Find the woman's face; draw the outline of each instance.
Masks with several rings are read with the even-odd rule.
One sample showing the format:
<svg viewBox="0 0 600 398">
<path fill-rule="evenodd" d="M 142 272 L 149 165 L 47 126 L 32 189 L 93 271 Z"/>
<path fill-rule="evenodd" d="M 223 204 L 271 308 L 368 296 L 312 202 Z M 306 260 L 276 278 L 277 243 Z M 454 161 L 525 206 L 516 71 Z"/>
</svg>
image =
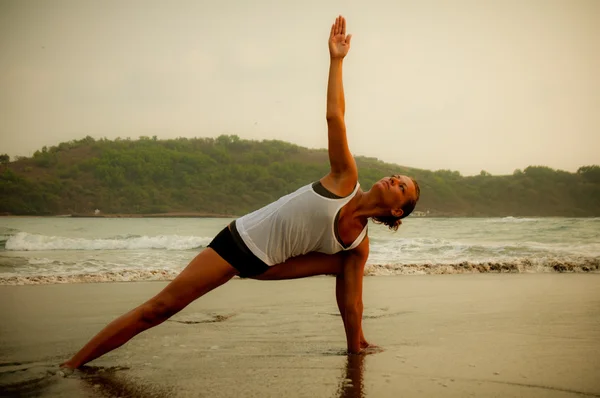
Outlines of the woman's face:
<svg viewBox="0 0 600 398">
<path fill-rule="evenodd" d="M 411 178 L 400 175 L 396 175 L 383 178 L 373 185 L 372 190 L 376 191 L 381 199 L 381 204 L 385 207 L 392 209 L 392 215 L 398 217 L 402 215 L 402 210 L 400 210 L 408 200 L 416 199 L 416 188 Z"/>
</svg>

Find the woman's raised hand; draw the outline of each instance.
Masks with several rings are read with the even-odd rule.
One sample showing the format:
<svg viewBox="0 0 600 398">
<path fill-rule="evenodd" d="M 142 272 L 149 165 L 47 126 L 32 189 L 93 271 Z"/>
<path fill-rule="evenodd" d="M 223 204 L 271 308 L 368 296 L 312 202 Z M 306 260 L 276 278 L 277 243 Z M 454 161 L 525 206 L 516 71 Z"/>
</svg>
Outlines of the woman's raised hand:
<svg viewBox="0 0 600 398">
<path fill-rule="evenodd" d="M 347 54 L 350 47 L 350 43 L 352 35 L 346 35 L 346 21 L 344 17 L 338 16 L 332 26 L 330 35 L 329 40 L 329 50 L 331 58 L 344 58 Z"/>
</svg>

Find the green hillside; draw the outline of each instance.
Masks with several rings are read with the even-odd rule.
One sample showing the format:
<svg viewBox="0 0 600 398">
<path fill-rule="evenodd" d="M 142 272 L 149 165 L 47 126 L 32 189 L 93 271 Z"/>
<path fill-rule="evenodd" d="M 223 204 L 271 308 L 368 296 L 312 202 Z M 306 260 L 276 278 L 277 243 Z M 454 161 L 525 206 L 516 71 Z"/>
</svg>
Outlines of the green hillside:
<svg viewBox="0 0 600 398">
<path fill-rule="evenodd" d="M 11 162 L 7 155 L 0 155 L 0 213 L 17 215 L 88 214 L 99 208 L 104 213 L 128 213 L 141 214 L 175 212 L 192 212 L 239 215 L 257 208 L 323 176 L 328 170 L 327 150 L 312 150 L 281 141 L 251 141 L 223 135 L 215 139 L 209 138 L 159 140 L 143 136 L 138 140 L 95 140 L 90 137 L 37 151 L 32 158 L 19 158 Z M 479 176 L 463 177 L 458 172 L 447 170 L 429 171 L 385 163 L 373 158 L 357 157 L 361 186 L 366 190 L 381 177 L 393 174 L 406 174 L 416 178 L 421 187 L 421 198 L 416 210 L 435 216 L 600 216 L 600 166 L 585 166 L 572 173 L 541 166 L 531 166 L 507 176 L 493 176 L 483 171 Z"/>
</svg>

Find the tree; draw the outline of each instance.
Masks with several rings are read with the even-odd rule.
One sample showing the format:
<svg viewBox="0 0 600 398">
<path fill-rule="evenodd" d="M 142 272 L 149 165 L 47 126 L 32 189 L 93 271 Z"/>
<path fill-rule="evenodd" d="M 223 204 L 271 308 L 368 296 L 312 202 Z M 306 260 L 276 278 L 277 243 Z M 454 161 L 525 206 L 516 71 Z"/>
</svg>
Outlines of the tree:
<svg viewBox="0 0 600 398">
<path fill-rule="evenodd" d="M 580 167 L 577 171 L 577 174 L 582 176 L 585 179 L 590 182 L 596 183 L 600 183 L 600 166 L 596 165 L 593 165 L 589 166 L 584 166 Z"/>
<path fill-rule="evenodd" d="M 90 211 L 98 207 L 107 213 L 127 213 L 195 211 L 211 213 L 241 214 L 258 208 L 303 185 L 317 180 L 328 172 L 328 155 L 325 149 L 313 150 L 277 140 L 250 141 L 231 134 L 215 138 L 181 138 L 166 140 L 144 137 L 140 139 L 95 140 L 89 137 L 36 151 L 33 158 L 15 158 L 10 168 L 0 167 L 0 211 L 15 214 L 49 214 Z M 600 165 L 583 166 L 575 173 L 552 169 L 544 166 L 531 166 L 506 176 L 493 176 L 485 170 L 474 176 L 463 177 L 457 171 L 447 170 L 430 171 L 386 163 L 374 158 L 357 156 L 356 161 L 360 171 L 360 183 L 366 191 L 381 177 L 396 174 L 409 175 L 417 180 L 422 191 L 418 209 L 430 209 L 430 215 L 447 216 L 600 216 Z M 8 155 L 3 155 L 0 161 L 8 161 Z"/>
</svg>

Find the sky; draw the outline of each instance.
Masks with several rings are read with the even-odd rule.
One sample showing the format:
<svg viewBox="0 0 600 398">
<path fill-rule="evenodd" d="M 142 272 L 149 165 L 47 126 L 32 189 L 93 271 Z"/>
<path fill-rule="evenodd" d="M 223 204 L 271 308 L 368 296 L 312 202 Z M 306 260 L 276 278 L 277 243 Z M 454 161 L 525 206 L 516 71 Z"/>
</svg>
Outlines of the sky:
<svg viewBox="0 0 600 398">
<path fill-rule="evenodd" d="M 180 137 L 215 137 L 222 134 L 235 134 L 244 139 L 279 139 L 311 148 L 327 148 L 325 105 L 329 60 L 327 41 L 331 24 L 339 13 L 347 17 L 347 31 L 353 34 L 350 52 L 344 63 L 347 135 L 352 153 L 406 166 L 433 170 L 450 169 L 469 176 L 485 170 L 497 176 L 536 164 L 573 172 L 583 165 L 600 164 L 600 0 L 442 0 L 336 1 L 247 0 L 101 1 L 77 0 L 4 0 L 0 2 L 0 153 L 30 157 L 39 148 L 89 136 L 100 138 L 156 136 L 160 139 Z"/>
</svg>

